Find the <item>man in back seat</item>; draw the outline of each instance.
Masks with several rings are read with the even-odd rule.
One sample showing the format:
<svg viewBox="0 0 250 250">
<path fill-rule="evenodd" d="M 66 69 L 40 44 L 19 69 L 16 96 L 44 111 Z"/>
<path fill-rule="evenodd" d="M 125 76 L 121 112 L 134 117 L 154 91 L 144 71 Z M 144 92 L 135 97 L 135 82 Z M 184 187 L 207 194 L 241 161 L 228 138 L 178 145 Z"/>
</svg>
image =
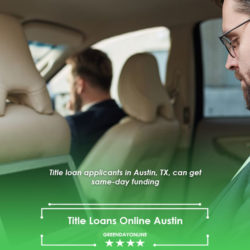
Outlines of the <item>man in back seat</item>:
<svg viewBox="0 0 250 250">
<path fill-rule="evenodd" d="M 120 121 L 125 115 L 123 111 L 110 96 L 110 91 L 112 76 L 112 63 L 106 54 L 96 49 L 89 48 L 71 57 L 67 61 L 72 67 L 69 79 L 71 91 L 70 94 L 69 108 L 77 113 L 66 117 L 71 130 L 72 139 L 71 144 L 71 154 L 77 167 L 80 165 L 84 158 L 100 137 L 111 127 Z"/>
</svg>

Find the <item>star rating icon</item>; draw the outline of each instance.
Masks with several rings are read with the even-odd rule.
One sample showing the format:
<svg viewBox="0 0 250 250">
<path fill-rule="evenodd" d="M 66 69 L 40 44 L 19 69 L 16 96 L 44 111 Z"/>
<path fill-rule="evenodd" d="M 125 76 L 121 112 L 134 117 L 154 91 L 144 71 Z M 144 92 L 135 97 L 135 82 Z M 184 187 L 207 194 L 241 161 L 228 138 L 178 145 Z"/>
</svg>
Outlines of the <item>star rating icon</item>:
<svg viewBox="0 0 250 250">
<path fill-rule="evenodd" d="M 127 242 L 127 243 L 129 247 L 132 246 L 133 247 L 135 242 L 134 242 L 130 239 L 131 240 Z"/>
<path fill-rule="evenodd" d="M 106 247 L 114 247 L 112 246 L 116 247 L 114 246 L 119 247 L 124 247 L 124 243 L 126 244 L 125 246 L 129 247 L 133 247 L 137 245 L 137 247 L 143 247 L 144 245 L 144 241 L 141 240 L 141 239 L 137 241 L 132 241 L 130 238 L 130 240 L 125 242 L 120 239 L 119 240 L 114 242 L 115 241 L 111 241 L 109 238 L 109 240 L 104 243 L 106 243 Z M 113 245 L 113 243 L 115 244 L 117 245 Z"/>
<path fill-rule="evenodd" d="M 138 242 L 137 240 L 137 246 L 143 246 L 144 242 L 142 240 L 141 242 L 141 238 Z"/>
<path fill-rule="evenodd" d="M 109 238 L 109 240 L 105 242 L 107 247 L 110 246 L 111 248 L 113 243 Z"/>
<path fill-rule="evenodd" d="M 120 240 L 116 242 L 118 247 L 120 246 L 124 246 L 123 245 L 124 242 L 119 239 Z"/>
</svg>

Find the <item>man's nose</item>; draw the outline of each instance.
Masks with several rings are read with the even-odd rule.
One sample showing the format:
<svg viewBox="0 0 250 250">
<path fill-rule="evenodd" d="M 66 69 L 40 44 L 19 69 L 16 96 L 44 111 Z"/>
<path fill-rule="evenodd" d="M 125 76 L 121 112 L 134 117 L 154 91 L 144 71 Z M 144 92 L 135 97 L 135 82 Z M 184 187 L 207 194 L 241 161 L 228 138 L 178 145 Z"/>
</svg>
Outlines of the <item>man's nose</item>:
<svg viewBox="0 0 250 250">
<path fill-rule="evenodd" d="M 238 62 L 236 58 L 233 58 L 229 53 L 227 59 L 225 66 L 228 70 L 235 70 L 238 66 Z"/>
</svg>

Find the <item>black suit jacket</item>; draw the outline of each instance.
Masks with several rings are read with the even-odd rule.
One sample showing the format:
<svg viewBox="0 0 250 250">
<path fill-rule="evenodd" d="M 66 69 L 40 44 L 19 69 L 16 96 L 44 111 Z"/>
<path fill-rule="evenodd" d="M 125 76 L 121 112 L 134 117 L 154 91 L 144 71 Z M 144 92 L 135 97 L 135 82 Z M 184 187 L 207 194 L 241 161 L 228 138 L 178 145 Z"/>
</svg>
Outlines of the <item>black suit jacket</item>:
<svg viewBox="0 0 250 250">
<path fill-rule="evenodd" d="M 67 116 L 66 119 L 70 127 L 72 139 L 71 142 L 71 154 L 78 168 L 84 158 L 88 153 L 100 137 L 111 127 L 120 121 L 125 115 L 124 110 L 120 109 L 114 100 L 110 99 L 98 103 L 89 108 L 87 111 L 77 113 L 71 116 Z"/>
</svg>

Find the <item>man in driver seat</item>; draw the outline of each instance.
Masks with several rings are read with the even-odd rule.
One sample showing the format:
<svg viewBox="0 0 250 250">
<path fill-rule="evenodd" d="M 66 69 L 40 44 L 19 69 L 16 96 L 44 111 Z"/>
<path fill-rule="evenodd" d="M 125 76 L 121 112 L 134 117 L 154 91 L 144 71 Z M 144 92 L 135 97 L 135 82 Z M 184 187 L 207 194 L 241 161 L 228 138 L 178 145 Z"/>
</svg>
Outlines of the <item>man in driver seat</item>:
<svg viewBox="0 0 250 250">
<path fill-rule="evenodd" d="M 69 109 L 75 112 L 75 115 L 67 116 L 66 119 L 70 127 L 72 139 L 71 144 L 71 154 L 78 168 L 85 157 L 97 141 L 108 129 L 120 121 L 125 115 L 123 111 L 110 96 L 110 91 L 112 76 L 112 63 L 106 54 L 96 49 L 89 48 L 69 58 L 66 62 L 72 66 L 69 77 L 70 87 L 70 100 L 68 104 Z"/>
</svg>

